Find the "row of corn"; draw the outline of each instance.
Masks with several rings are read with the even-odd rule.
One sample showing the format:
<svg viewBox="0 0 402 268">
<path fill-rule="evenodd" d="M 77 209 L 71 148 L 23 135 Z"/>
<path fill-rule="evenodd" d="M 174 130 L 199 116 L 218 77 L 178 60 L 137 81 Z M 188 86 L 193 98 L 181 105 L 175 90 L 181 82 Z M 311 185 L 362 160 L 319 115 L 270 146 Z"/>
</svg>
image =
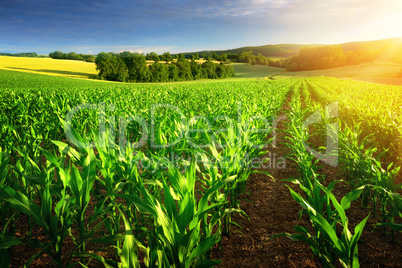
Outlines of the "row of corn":
<svg viewBox="0 0 402 268">
<path fill-rule="evenodd" d="M 307 82 L 320 102 L 327 102 L 331 99 L 339 98 L 341 110 L 339 123 L 341 127 L 339 131 L 340 153 L 340 162 L 350 187 L 354 189 L 366 185 L 362 195 L 362 206 L 371 207 L 373 216 L 380 225 L 391 229 L 392 238 L 394 241 L 394 230 L 401 231 L 402 225 L 394 222 L 395 218 L 402 218 L 402 197 L 400 193 L 402 187 L 401 182 L 397 179 L 400 174 L 401 157 L 400 152 L 400 143 L 402 135 L 401 106 L 402 92 L 401 87 L 388 87 L 381 85 L 349 82 L 353 89 L 345 89 L 329 97 L 328 88 L 322 86 L 322 79 Z M 341 81 L 339 86 L 332 85 L 335 81 L 330 80 L 329 86 L 335 88 L 346 85 L 348 81 Z M 350 99 L 344 100 L 346 94 L 354 95 L 353 103 Z"/>
<path fill-rule="evenodd" d="M 355 201 L 360 195 L 364 188 L 364 186 L 353 190 L 343 197 L 340 203 L 332 192 L 337 181 L 334 181 L 325 186 L 325 177 L 319 173 L 318 158 L 307 149 L 312 145 L 308 143 L 310 136 L 308 126 L 306 122 L 307 115 L 313 112 L 314 108 L 311 104 L 310 94 L 307 89 L 304 81 L 300 81 L 298 86 L 293 90 L 293 94 L 289 106 L 290 108 L 287 115 L 288 121 L 286 133 L 287 135 L 287 144 L 291 151 L 291 157 L 298 165 L 300 178 L 287 180 L 299 186 L 301 191 L 296 191 L 288 186 L 293 199 L 301 205 L 300 217 L 307 215 L 311 223 L 311 228 L 303 226 L 294 226 L 295 233 L 291 234 L 287 233 L 283 233 L 273 237 L 287 237 L 294 241 L 302 241 L 308 244 L 314 254 L 318 256 L 324 267 L 333 267 L 337 261 L 344 267 L 359 267 L 358 254 L 358 242 L 368 219 L 368 216 L 355 227 L 353 234 L 348 228 L 349 221 L 346 215 L 346 211 L 350 208 L 351 202 Z M 304 108 L 303 105 L 302 98 L 304 101 Z"/>
</svg>

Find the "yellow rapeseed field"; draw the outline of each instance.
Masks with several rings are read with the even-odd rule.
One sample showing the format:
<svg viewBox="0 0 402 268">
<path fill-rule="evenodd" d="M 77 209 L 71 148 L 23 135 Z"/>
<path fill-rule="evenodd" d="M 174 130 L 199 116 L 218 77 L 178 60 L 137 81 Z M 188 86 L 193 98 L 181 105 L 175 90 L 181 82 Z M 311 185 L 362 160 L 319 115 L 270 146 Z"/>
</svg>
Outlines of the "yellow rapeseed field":
<svg viewBox="0 0 402 268">
<path fill-rule="evenodd" d="M 90 78 L 97 75 L 96 67 L 94 63 L 89 63 L 81 61 L 71 60 L 60 60 L 48 58 L 40 58 L 20 57 L 0 56 L 0 69 L 29 72 L 59 76 L 67 77 L 82 78 Z"/>
</svg>

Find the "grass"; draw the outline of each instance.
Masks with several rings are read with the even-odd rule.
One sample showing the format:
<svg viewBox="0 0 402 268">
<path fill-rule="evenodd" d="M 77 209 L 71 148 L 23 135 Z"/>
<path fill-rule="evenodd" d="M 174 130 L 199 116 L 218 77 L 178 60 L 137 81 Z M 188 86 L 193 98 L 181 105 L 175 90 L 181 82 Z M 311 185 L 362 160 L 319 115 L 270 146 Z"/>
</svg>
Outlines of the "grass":
<svg viewBox="0 0 402 268">
<path fill-rule="evenodd" d="M 304 77 L 323 76 L 327 76 L 339 78 L 368 78 L 372 79 L 383 78 L 393 78 L 397 77 L 400 72 L 402 64 L 383 62 L 373 62 L 357 65 L 347 66 L 329 69 L 321 70 L 304 71 L 292 72 L 286 72 L 276 77 L 279 78 L 287 78 Z"/>
<path fill-rule="evenodd" d="M 279 73 L 285 72 L 286 70 L 282 68 L 273 67 L 269 66 L 257 65 L 251 65 L 244 63 L 233 63 L 236 75 L 233 79 L 263 79 L 269 76 Z"/>
</svg>

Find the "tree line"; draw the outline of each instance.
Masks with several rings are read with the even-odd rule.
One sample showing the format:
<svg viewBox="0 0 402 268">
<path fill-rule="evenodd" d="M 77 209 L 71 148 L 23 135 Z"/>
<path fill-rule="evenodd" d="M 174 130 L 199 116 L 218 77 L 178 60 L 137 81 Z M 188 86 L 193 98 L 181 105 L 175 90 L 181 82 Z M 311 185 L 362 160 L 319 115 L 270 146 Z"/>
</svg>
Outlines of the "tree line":
<svg viewBox="0 0 402 268">
<path fill-rule="evenodd" d="M 6 56 L 23 57 L 39 57 L 37 53 L 35 52 L 25 52 L 21 53 L 0 53 L 0 56 Z"/>
<path fill-rule="evenodd" d="M 107 53 L 103 52 L 98 54 L 95 60 L 96 68 L 100 79 L 125 82 L 160 82 L 183 81 L 201 79 L 214 79 L 231 77 L 235 74 L 233 66 L 222 63 L 215 63 L 210 60 L 207 60 L 201 64 L 196 62 L 194 58 L 190 60 L 186 59 L 183 54 L 176 56 L 177 61 L 173 61 L 173 58 L 168 51 L 159 57 L 156 53 L 152 52 L 144 56 L 143 54 L 127 52 L 119 53 Z M 148 65 L 147 60 L 153 60 L 153 63 Z M 166 63 L 160 63 L 161 59 Z"/>
<path fill-rule="evenodd" d="M 232 62 L 236 62 L 247 63 L 251 65 L 264 65 L 269 66 L 269 59 L 260 53 L 259 53 L 256 55 L 253 54 L 253 51 L 245 51 L 239 54 L 229 54 L 228 57 Z"/>
<path fill-rule="evenodd" d="M 366 50 L 344 51 L 341 45 L 329 45 L 325 46 L 317 46 L 313 47 L 309 46 L 302 47 L 298 55 L 290 57 L 285 60 L 277 62 L 277 67 L 281 67 L 285 68 L 289 71 L 301 71 L 334 68 L 349 65 L 354 65 L 372 61 L 379 55 L 380 51 L 378 50 Z"/>
<path fill-rule="evenodd" d="M 57 51 L 49 53 L 49 57 L 53 59 L 59 59 L 78 60 L 88 62 L 95 62 L 95 56 L 93 55 L 82 54 L 78 54 L 74 52 L 66 53 L 64 53 L 60 51 Z"/>
</svg>

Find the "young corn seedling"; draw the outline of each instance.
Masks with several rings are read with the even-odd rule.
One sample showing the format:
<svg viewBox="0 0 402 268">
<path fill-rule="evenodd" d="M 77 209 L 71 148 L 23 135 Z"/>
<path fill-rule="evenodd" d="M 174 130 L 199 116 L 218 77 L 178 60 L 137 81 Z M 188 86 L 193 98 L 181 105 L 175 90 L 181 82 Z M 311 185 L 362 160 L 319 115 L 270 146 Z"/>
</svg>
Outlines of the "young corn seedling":
<svg viewBox="0 0 402 268">
<path fill-rule="evenodd" d="M 287 237 L 294 241 L 302 241 L 309 244 L 314 254 L 318 256 L 325 267 L 335 267 L 334 264 L 337 259 L 343 267 L 359 267 L 358 254 L 358 243 L 364 227 L 369 217 L 369 215 L 356 226 L 353 235 L 348 228 L 348 219 L 346 216 L 345 211 L 350 208 L 350 204 L 359 197 L 364 187 L 352 191 L 342 198 L 340 204 L 336 199 L 334 195 L 325 187 L 318 183 L 317 187 L 321 189 L 331 202 L 333 207 L 330 212 L 333 214 L 327 216 L 316 210 L 310 202 L 294 191 L 289 186 L 289 189 L 293 197 L 303 208 L 307 212 L 315 232 L 311 233 L 307 228 L 300 226 L 295 226 L 295 230 L 297 234 L 282 233 L 273 237 Z M 336 226 L 339 222 L 342 227 L 342 234 L 338 236 Z"/>
<path fill-rule="evenodd" d="M 10 251 L 13 246 L 18 246 L 21 242 L 21 238 L 15 238 L 13 233 L 15 232 L 11 231 L 12 234 L 10 236 L 10 230 L 9 225 L 13 225 L 14 221 L 15 223 L 15 218 L 17 214 L 17 212 L 15 212 L 5 223 L 1 225 L 3 228 L 2 232 L 0 234 L 0 266 L 3 267 L 10 267 Z"/>
<path fill-rule="evenodd" d="M 36 239 L 30 239 L 28 242 L 34 247 L 42 249 L 30 258 L 26 265 L 29 266 L 30 263 L 45 252 L 49 254 L 57 265 L 62 266 L 62 261 L 63 243 L 73 223 L 73 217 L 74 209 L 72 209 L 72 201 L 71 197 L 67 192 L 67 186 L 66 182 L 69 178 L 67 176 L 63 178 L 63 187 L 59 193 L 56 189 L 61 189 L 53 184 L 53 180 L 53 169 L 49 164 L 45 174 L 35 180 L 38 187 L 38 195 L 41 206 L 39 206 L 25 195 L 15 190 L 8 186 L 0 185 L 0 195 L 3 201 L 7 202 L 14 208 L 29 217 L 32 217 L 34 223 L 41 227 L 51 242 L 41 242 Z M 58 203 L 52 201 L 55 195 L 58 196 Z M 55 206 L 53 210 L 53 208 L 54 202 Z"/>
</svg>

